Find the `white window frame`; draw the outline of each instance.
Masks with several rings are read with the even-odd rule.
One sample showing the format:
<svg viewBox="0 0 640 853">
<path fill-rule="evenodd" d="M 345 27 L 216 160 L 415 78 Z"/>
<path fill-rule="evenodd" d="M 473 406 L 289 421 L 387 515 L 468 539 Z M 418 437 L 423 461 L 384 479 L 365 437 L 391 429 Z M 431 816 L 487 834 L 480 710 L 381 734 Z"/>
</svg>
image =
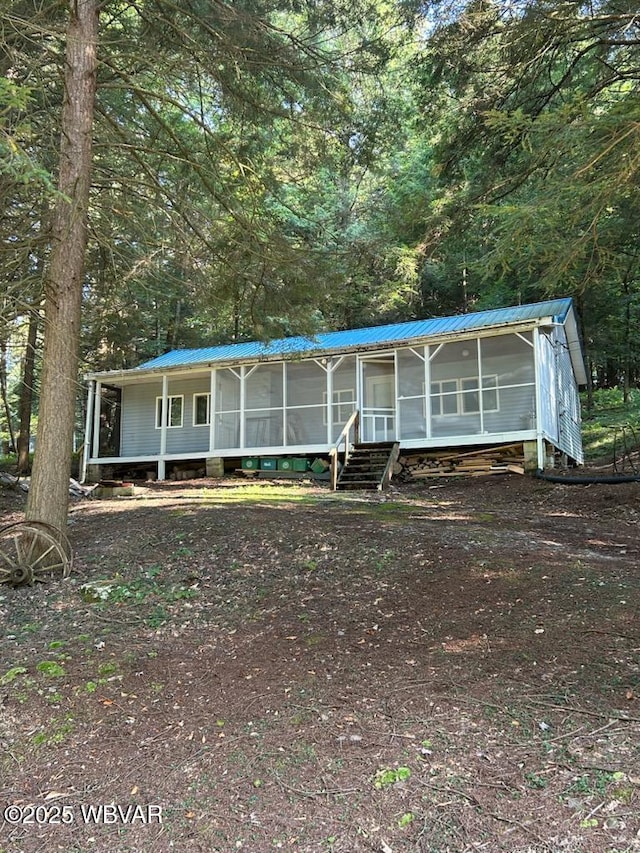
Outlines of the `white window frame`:
<svg viewBox="0 0 640 853">
<path fill-rule="evenodd" d="M 479 386 L 480 378 L 476 376 L 437 380 L 432 380 L 430 388 L 430 409 L 433 417 L 448 417 L 472 415 L 480 414 L 480 390 Z M 482 395 L 495 394 L 495 407 L 490 408 L 482 407 L 482 414 L 500 412 L 498 378 L 496 374 L 482 376 Z M 473 392 L 477 394 L 478 408 L 470 409 L 465 407 Z M 450 405 L 450 411 L 444 411 L 444 400 L 455 401 L 455 409 Z M 433 402 L 438 401 L 438 412 L 434 411 Z M 446 385 L 452 386 L 446 392 L 441 389 Z M 438 386 L 439 390 L 434 394 L 434 386 Z M 471 387 L 466 387 L 471 383 L 476 383 Z"/>
<path fill-rule="evenodd" d="M 482 376 L 482 410 L 484 414 L 489 413 L 500 412 L 499 386 L 497 374 L 488 374 Z M 495 406 L 490 408 L 484 404 L 488 396 L 493 394 L 495 398 Z"/>
<path fill-rule="evenodd" d="M 210 392 L 198 392 L 193 394 L 193 427 L 202 426 L 209 426 L 211 422 L 211 396 Z M 197 421 L 198 399 L 203 397 L 206 398 L 206 421 Z"/>
<path fill-rule="evenodd" d="M 167 420 L 166 429 L 182 428 L 184 417 L 184 395 L 167 395 Z M 156 396 L 155 429 L 162 429 L 162 406 L 163 396 Z M 180 423 L 171 423 L 173 411 L 173 406 L 175 400 L 180 400 Z"/>
<path fill-rule="evenodd" d="M 430 409 L 433 417 L 444 417 L 457 416 L 459 413 L 459 387 L 457 379 L 446 379 L 444 380 L 432 380 L 430 384 Z M 455 411 L 444 411 L 444 401 L 450 401 L 455 403 Z M 447 384 L 455 387 L 443 392 L 443 386 Z M 438 400 L 438 412 L 434 411 L 433 402 Z M 434 393 L 434 386 L 438 386 L 438 391 Z"/>
<path fill-rule="evenodd" d="M 345 424 L 353 412 L 356 401 L 356 394 L 354 388 L 333 390 L 333 400 L 331 409 L 332 413 L 332 426 L 339 424 Z M 323 424 L 327 426 L 327 391 L 323 391 Z M 339 420 L 335 420 L 334 415 L 337 406 Z M 343 408 L 348 406 L 348 411 L 345 416 Z M 343 395 L 349 395 L 347 398 Z"/>
</svg>

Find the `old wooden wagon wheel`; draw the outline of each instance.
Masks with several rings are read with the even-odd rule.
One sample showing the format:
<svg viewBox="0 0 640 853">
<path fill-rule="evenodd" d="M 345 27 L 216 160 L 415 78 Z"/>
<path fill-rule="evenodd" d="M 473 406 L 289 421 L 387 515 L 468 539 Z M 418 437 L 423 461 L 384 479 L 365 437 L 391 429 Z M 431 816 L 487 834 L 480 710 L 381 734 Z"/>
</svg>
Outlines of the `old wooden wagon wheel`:
<svg viewBox="0 0 640 853">
<path fill-rule="evenodd" d="M 15 587 L 23 585 L 30 585 L 50 577 L 68 577 L 72 566 L 72 550 L 66 534 L 49 524 L 38 521 L 24 521 L 10 524 L 0 529 L 0 583 L 5 583 Z"/>
</svg>

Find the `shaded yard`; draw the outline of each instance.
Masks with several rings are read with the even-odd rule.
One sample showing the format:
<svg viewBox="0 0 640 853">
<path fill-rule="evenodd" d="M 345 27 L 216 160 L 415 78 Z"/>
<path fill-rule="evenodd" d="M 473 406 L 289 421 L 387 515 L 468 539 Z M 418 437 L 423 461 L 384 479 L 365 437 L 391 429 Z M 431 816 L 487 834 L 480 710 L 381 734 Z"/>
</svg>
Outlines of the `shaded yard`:
<svg viewBox="0 0 640 853">
<path fill-rule="evenodd" d="M 333 494 L 319 487 L 203 481 L 149 486 L 137 498 L 74 503 L 69 531 L 77 559 L 73 577 L 31 589 L 0 588 L 1 649 L 0 680 L 0 803 L 32 807 L 33 824 L 0 826 L 0 851 L 186 851 L 304 851 L 308 853 L 491 851 L 563 851 L 591 853 L 640 850 L 640 490 L 637 485 L 570 487 L 510 475 L 401 488 L 382 495 Z M 162 820 L 137 819 L 87 822 L 81 805 L 159 806 Z M 5 521 L 20 508 L 3 496 Z M 69 822 L 42 823 L 64 814 Z"/>
</svg>

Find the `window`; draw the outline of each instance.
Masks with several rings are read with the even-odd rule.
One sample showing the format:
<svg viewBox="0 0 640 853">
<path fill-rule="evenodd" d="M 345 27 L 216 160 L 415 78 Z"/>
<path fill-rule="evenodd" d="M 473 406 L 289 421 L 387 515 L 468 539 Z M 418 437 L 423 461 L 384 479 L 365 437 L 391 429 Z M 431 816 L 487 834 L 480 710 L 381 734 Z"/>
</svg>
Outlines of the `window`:
<svg viewBox="0 0 640 853">
<path fill-rule="evenodd" d="M 445 415 L 476 414 L 480 412 L 479 383 L 478 377 L 465 378 L 439 381 L 431 383 L 431 411 L 433 416 Z M 483 412 L 494 412 L 499 410 L 497 376 L 483 376 L 482 384 L 483 388 Z"/>
<path fill-rule="evenodd" d="M 495 375 L 491 376 L 483 376 L 483 412 L 495 412 L 499 411 L 498 380 L 498 376 Z"/>
<path fill-rule="evenodd" d="M 210 425 L 210 393 L 196 393 L 193 398 L 193 422 L 194 426 L 201 425 Z"/>
<path fill-rule="evenodd" d="M 332 412 L 333 424 L 345 424 L 353 413 L 355 406 L 355 394 L 353 389 L 346 389 L 342 390 L 333 390 L 333 401 Z M 327 417 L 326 413 L 327 397 L 326 390 L 323 394 L 323 422 L 326 426 Z"/>
<path fill-rule="evenodd" d="M 166 427 L 182 427 L 183 423 L 183 395 L 171 395 L 167 397 L 167 410 Z M 156 397 L 156 429 L 161 428 L 162 420 L 162 397 Z"/>
<path fill-rule="evenodd" d="M 446 380 L 431 383 L 431 405 L 432 415 L 453 415 L 458 414 L 458 385 L 457 380 Z"/>
<path fill-rule="evenodd" d="M 461 392 L 463 392 L 461 401 L 462 405 L 462 412 L 465 414 L 479 413 L 479 403 L 478 382 L 477 378 L 460 379 Z"/>
</svg>

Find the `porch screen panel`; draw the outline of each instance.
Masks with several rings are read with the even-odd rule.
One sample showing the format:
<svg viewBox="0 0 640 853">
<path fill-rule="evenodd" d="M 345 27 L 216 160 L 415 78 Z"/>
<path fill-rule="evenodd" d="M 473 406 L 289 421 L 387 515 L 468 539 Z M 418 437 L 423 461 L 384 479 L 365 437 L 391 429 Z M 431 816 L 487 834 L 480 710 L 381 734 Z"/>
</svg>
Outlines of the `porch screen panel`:
<svg viewBox="0 0 640 853">
<path fill-rule="evenodd" d="M 216 379 L 214 441 L 215 447 L 221 449 L 240 448 L 240 415 L 241 385 L 239 376 L 233 371 L 225 368 L 216 370 Z"/>
<path fill-rule="evenodd" d="M 258 365 L 246 378 L 245 415 L 245 447 L 279 447 L 283 445 L 283 431 L 284 419 L 283 404 L 284 400 L 283 363 Z"/>
<path fill-rule="evenodd" d="M 401 439 L 413 439 L 426 438 L 427 432 L 426 413 L 427 409 L 425 387 L 425 362 L 416 352 L 410 349 L 402 349 L 397 352 L 398 400 Z"/>
<path fill-rule="evenodd" d="M 314 444 L 326 444 L 326 409 L 327 373 L 316 361 L 302 361 L 304 362 L 286 364 L 286 446 L 292 446 Z"/>
<path fill-rule="evenodd" d="M 333 378 L 332 425 L 332 440 L 336 441 L 346 422 L 357 406 L 357 399 L 356 360 L 354 356 L 345 357 L 338 368 L 334 369 Z"/>
<path fill-rule="evenodd" d="M 534 355 L 531 332 L 520 335 L 510 334 L 480 339 L 483 387 L 484 431 L 492 433 L 535 429 L 536 423 L 535 412 L 535 376 Z"/>
<path fill-rule="evenodd" d="M 481 432 L 479 373 L 477 353 L 477 339 L 453 342 L 439 348 L 433 347 L 431 360 L 430 405 L 433 437 L 442 437 L 475 435 Z"/>
</svg>

